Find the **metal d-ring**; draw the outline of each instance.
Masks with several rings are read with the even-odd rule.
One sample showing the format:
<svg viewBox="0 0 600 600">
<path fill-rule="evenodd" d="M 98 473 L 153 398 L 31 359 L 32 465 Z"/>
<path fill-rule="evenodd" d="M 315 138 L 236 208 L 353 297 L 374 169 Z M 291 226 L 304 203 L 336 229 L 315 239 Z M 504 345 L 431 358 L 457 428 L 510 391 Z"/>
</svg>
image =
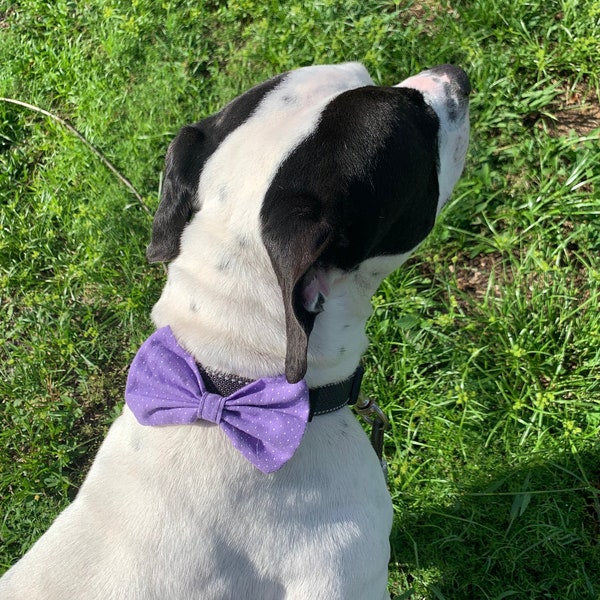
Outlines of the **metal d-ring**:
<svg viewBox="0 0 600 600">
<path fill-rule="evenodd" d="M 354 407 L 360 417 L 371 426 L 371 433 L 370 440 L 373 448 L 380 462 L 386 482 L 388 478 L 388 474 L 387 463 L 383 457 L 384 433 L 389 425 L 389 421 L 384 413 L 376 403 L 361 392 Z"/>
<path fill-rule="evenodd" d="M 354 407 L 357 412 L 363 420 L 372 426 L 376 421 L 380 421 L 380 425 L 384 430 L 389 426 L 389 422 L 385 414 L 373 399 L 369 398 L 365 394 L 361 392 Z"/>
</svg>

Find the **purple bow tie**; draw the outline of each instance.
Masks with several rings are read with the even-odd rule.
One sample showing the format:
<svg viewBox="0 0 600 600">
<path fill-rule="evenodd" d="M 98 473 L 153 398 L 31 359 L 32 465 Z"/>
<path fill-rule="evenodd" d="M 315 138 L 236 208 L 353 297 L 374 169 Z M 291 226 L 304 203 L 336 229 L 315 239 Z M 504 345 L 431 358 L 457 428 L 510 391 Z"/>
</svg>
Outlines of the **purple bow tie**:
<svg viewBox="0 0 600 600">
<path fill-rule="evenodd" d="M 193 357 L 178 344 L 170 328 L 165 327 L 158 330 L 144 342 L 131 364 L 126 386 L 125 397 L 127 404 L 142 425 L 171 425 L 190 424 L 198 420 L 205 420 L 219 425 L 231 440 L 235 448 L 260 470 L 267 473 L 278 470 L 290 459 L 300 444 L 309 416 L 309 390 L 304 380 L 294 384 L 288 383 L 284 375 L 256 380 L 226 397 L 208 392 Z"/>
</svg>

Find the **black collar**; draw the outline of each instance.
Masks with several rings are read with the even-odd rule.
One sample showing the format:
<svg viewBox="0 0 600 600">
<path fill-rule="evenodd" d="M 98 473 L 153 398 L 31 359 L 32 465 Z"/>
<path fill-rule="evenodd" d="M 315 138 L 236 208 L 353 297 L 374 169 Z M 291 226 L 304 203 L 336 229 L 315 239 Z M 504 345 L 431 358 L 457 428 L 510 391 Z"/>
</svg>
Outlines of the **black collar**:
<svg viewBox="0 0 600 600">
<path fill-rule="evenodd" d="M 309 390 L 310 414 L 309 419 L 338 410 L 347 405 L 355 404 L 359 393 L 364 370 L 360 364 L 348 379 Z M 208 393 L 214 393 L 224 396 L 229 396 L 239 389 L 252 382 L 253 380 L 206 369 L 200 365 L 198 366 Z"/>
</svg>

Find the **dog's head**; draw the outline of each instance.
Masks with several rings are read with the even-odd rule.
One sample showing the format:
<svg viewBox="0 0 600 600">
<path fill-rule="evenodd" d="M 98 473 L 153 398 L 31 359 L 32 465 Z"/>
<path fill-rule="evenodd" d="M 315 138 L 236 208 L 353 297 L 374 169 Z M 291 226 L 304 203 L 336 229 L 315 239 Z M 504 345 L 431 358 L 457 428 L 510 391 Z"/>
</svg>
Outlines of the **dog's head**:
<svg viewBox="0 0 600 600">
<path fill-rule="evenodd" d="M 185 229 L 202 213 L 229 238 L 236 238 L 238 246 L 260 243 L 266 251 L 282 294 L 287 340 L 285 371 L 290 383 L 305 376 L 308 339 L 317 315 L 325 306 L 334 276 L 355 271 L 373 258 L 386 257 L 383 268 L 375 269 L 373 285 L 404 261 L 432 229 L 436 216 L 448 198 L 463 168 L 468 139 L 468 79 L 462 70 L 447 64 L 425 71 L 394 87 L 375 87 L 363 66 L 353 63 L 335 66 L 306 67 L 271 79 L 237 98 L 218 113 L 181 130 L 168 150 L 161 201 L 153 224 L 152 239 L 147 255 L 150 262 L 175 260 L 184 250 L 181 240 Z"/>
</svg>

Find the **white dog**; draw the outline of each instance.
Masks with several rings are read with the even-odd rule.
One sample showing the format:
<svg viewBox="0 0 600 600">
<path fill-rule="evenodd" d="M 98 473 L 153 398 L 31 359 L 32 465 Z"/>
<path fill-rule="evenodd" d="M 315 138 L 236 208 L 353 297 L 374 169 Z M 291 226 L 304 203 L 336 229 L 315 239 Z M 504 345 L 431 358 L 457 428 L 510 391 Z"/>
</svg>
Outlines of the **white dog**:
<svg viewBox="0 0 600 600">
<path fill-rule="evenodd" d="M 113 424 L 77 497 L 33 547 L 0 581 L 1 600 L 378 600 L 387 598 L 387 569 L 392 508 L 379 462 L 358 422 L 347 406 L 355 370 L 368 343 L 363 329 L 371 311 L 370 299 L 383 277 L 398 267 L 427 235 L 462 171 L 468 140 L 468 79 L 460 68 L 444 65 L 425 71 L 394 87 L 375 87 L 363 66 L 352 64 L 303 68 L 271 79 L 245 93 L 216 114 L 181 130 L 168 150 L 162 199 L 154 222 L 148 260 L 169 262 L 167 284 L 151 315 L 159 331 L 143 346 L 130 371 L 124 414 Z"/>
</svg>

